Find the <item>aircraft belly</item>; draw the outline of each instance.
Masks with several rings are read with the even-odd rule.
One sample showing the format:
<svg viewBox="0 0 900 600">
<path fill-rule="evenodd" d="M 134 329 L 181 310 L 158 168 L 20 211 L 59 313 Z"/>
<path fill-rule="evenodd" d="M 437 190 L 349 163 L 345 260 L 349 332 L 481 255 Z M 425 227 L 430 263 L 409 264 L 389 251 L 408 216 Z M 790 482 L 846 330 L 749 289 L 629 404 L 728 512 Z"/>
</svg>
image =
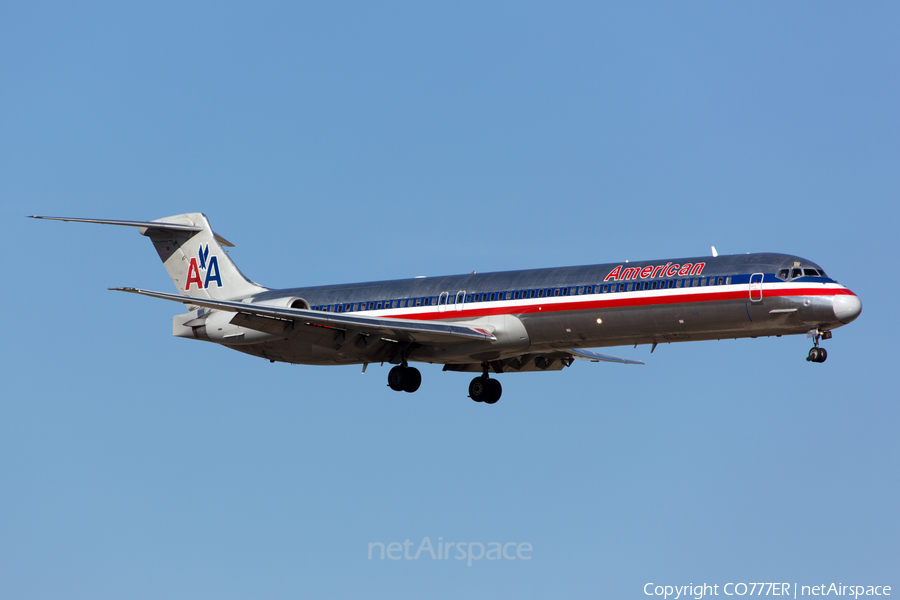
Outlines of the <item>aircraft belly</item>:
<svg viewBox="0 0 900 600">
<path fill-rule="evenodd" d="M 832 301 L 829 297 L 797 298 L 770 297 L 760 302 L 750 302 L 749 295 L 747 300 L 729 300 L 713 303 L 707 302 L 687 303 L 648 307 L 621 307 L 540 315 L 530 314 L 521 316 L 531 338 L 531 349 L 574 348 L 604 347 L 637 344 L 798 334 L 805 333 L 815 327 L 837 327 L 831 306 Z"/>
</svg>

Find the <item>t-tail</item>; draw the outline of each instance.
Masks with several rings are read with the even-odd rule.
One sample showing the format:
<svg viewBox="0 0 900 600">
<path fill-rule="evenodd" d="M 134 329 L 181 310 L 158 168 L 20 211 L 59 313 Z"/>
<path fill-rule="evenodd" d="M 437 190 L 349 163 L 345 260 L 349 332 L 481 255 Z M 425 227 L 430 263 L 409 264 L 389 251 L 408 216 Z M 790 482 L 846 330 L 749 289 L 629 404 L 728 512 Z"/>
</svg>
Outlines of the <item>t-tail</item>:
<svg viewBox="0 0 900 600">
<path fill-rule="evenodd" d="M 138 227 L 141 234 L 149 237 L 180 295 L 197 298 L 230 299 L 246 297 L 267 290 L 245 277 L 231 260 L 223 246 L 234 247 L 231 243 L 213 232 L 206 216 L 201 213 L 187 213 L 150 221 L 129 221 L 36 216 L 32 218 Z"/>
</svg>

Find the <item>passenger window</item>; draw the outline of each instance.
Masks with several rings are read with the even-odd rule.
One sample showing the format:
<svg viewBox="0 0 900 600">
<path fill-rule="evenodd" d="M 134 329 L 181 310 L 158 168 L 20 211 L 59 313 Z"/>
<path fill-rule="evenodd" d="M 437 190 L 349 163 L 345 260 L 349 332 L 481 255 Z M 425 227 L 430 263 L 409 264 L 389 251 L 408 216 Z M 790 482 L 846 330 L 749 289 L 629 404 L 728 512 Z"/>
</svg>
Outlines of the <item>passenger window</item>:
<svg viewBox="0 0 900 600">
<path fill-rule="evenodd" d="M 517 298 L 518 300 L 520 295 L 519 291 L 515 291 L 513 295 L 513 299 L 517 300 Z"/>
<path fill-rule="evenodd" d="M 718 280 L 717 285 L 723 285 L 724 283 L 724 277 L 719 277 Z"/>
<path fill-rule="evenodd" d="M 560 294 L 560 289 L 558 288 L 554 288 L 553 293 L 554 296 L 559 296 Z"/>
<path fill-rule="evenodd" d="M 422 298 L 416 298 L 415 305 L 416 307 L 421 306 L 422 300 Z"/>
<path fill-rule="evenodd" d="M 601 289 L 601 293 L 607 293 L 609 288 L 610 287 L 606 284 L 604 284 Z"/>
<path fill-rule="evenodd" d="M 467 294 L 465 298 L 465 302 L 472 302 L 473 300 L 473 295 L 471 294 Z"/>
<path fill-rule="evenodd" d="M 725 279 L 725 284 L 730 286 L 732 278 L 730 276 Z"/>
<path fill-rule="evenodd" d="M 631 291 L 632 289 L 632 285 L 634 284 L 628 283 L 626 286 L 626 291 Z"/>
<path fill-rule="evenodd" d="M 681 288 L 684 280 L 675 280 L 675 287 L 677 288 Z"/>
</svg>

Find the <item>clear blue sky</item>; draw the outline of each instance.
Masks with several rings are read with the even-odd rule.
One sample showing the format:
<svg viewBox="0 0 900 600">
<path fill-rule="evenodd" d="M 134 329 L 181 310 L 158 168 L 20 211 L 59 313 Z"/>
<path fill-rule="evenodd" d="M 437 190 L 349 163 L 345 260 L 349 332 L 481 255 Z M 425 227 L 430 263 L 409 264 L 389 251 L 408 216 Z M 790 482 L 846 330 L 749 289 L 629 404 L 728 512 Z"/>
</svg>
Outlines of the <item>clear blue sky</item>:
<svg viewBox="0 0 900 600">
<path fill-rule="evenodd" d="M 0 598 L 434 598 L 561 597 L 643 598 L 642 585 L 776 581 L 900 586 L 900 452 L 895 340 L 900 172 L 900 9 L 895 2 L 820 3 L 348 4 L 326 9 L 310 4 L 4 2 L 0 8 L 0 198 L 4 331 L 0 370 Z M 504 398 L 492 408 L 466 399 L 468 376 L 425 365 L 420 392 L 399 395 L 386 388 L 386 368 L 285 366 L 171 336 L 171 303 L 109 292 L 109 285 L 173 290 L 149 242 L 130 229 L 31 221 L 29 213 L 148 220 L 189 211 L 205 212 L 218 233 L 237 244 L 230 255 L 250 278 L 273 287 L 695 255 L 775 250 L 809 257 L 862 297 L 863 315 L 826 342 L 827 364 L 805 362 L 810 342 L 803 337 L 711 342 L 609 350 L 648 365 L 577 364 L 561 373 L 503 375 Z M 530 561 L 367 561 L 368 542 L 418 541 L 530 542 Z"/>
</svg>

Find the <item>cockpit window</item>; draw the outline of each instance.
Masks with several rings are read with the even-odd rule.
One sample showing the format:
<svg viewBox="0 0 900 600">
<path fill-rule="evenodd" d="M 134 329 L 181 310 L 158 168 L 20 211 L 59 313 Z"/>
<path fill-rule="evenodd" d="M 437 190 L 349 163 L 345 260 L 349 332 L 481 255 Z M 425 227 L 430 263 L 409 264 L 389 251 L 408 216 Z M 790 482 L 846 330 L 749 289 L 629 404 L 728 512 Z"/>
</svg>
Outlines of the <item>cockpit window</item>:
<svg viewBox="0 0 900 600">
<path fill-rule="evenodd" d="M 805 268 L 804 269 L 804 276 L 808 276 L 817 277 L 819 276 L 819 272 L 817 269 Z"/>
<path fill-rule="evenodd" d="M 781 269 L 778 273 L 777 277 L 783 280 L 787 280 L 789 277 L 789 269 Z"/>
<path fill-rule="evenodd" d="M 791 272 L 791 279 L 799 277 L 803 276 L 802 275 L 802 269 L 798 268 L 793 268 Z"/>
</svg>

